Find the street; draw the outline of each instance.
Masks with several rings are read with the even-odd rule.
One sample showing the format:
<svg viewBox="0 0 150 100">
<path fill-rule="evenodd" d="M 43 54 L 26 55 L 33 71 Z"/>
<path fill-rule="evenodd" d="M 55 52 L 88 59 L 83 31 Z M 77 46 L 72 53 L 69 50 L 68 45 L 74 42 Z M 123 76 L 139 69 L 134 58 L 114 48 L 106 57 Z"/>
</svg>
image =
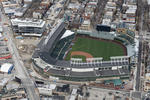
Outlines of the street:
<svg viewBox="0 0 150 100">
<path fill-rule="evenodd" d="M 140 0 L 138 0 L 139 5 L 138 10 L 139 8 L 139 17 L 140 15 L 139 20 L 140 20 L 139 23 L 139 46 L 138 59 L 137 70 L 136 79 L 136 83 L 135 87 L 136 91 L 140 91 L 141 86 L 141 82 L 140 77 L 141 79 L 141 74 L 142 60 L 142 52 L 143 48 L 142 50 L 143 42 L 143 30 L 142 32 L 143 26 L 143 21 L 144 11 L 142 10 L 144 10 L 141 4 L 142 4 L 142 1 Z"/>
<path fill-rule="evenodd" d="M 27 95 L 30 100 L 39 100 L 39 98 L 38 94 L 36 94 L 34 82 L 33 81 L 30 77 L 25 66 L 24 65 L 24 64 L 20 56 L 19 55 L 18 51 L 14 43 L 13 36 L 13 32 L 11 28 L 8 26 L 3 24 L 5 23 L 9 23 L 7 24 L 11 25 L 10 21 L 8 20 L 6 16 L 1 13 L 3 12 L 0 12 L 1 16 L 1 20 L 2 18 L 1 22 L 3 26 L 3 32 L 4 34 L 8 39 L 7 43 L 10 51 L 12 55 L 12 59 L 13 59 L 17 75 L 15 76 L 17 76 L 21 79 L 22 83 L 22 84 L 25 88 L 27 92 Z"/>
</svg>

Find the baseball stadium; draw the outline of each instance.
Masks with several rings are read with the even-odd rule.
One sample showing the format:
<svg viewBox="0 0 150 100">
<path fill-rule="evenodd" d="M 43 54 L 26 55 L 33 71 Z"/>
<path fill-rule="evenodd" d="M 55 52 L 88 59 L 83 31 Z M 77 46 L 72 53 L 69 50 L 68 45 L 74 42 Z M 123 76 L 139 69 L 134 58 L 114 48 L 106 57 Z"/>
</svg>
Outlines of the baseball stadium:
<svg viewBox="0 0 150 100">
<path fill-rule="evenodd" d="M 121 44 L 122 43 L 117 41 L 103 40 L 98 38 L 88 37 L 90 36 L 79 35 L 81 36 L 76 36 L 75 40 L 73 40 L 75 41 L 71 43 L 75 44 L 70 47 L 71 49 L 66 56 L 65 60 L 70 60 L 72 58 L 81 58 L 85 61 L 86 58 L 90 58 L 103 57 L 103 60 L 108 61 L 106 60 L 110 60 L 110 57 L 115 56 L 123 56 L 127 55 L 126 52 L 126 48 L 125 46 Z"/>
<path fill-rule="evenodd" d="M 53 76 L 58 77 L 61 79 L 74 81 L 78 81 L 82 80 L 87 81 L 92 80 L 94 81 L 99 78 L 110 77 L 128 78 L 130 73 L 131 61 L 131 57 L 136 54 L 135 53 L 134 46 L 135 42 L 134 41 L 134 36 L 135 38 L 134 32 L 128 30 L 122 34 L 121 29 L 117 29 L 116 33 L 112 32 L 87 31 L 79 30 L 73 32 L 69 30 L 66 30 L 66 24 L 63 22 L 59 22 L 59 24 L 51 31 L 47 37 L 43 38 L 37 46 L 37 47 L 32 57 L 33 62 L 35 70 L 46 76 Z"/>
</svg>

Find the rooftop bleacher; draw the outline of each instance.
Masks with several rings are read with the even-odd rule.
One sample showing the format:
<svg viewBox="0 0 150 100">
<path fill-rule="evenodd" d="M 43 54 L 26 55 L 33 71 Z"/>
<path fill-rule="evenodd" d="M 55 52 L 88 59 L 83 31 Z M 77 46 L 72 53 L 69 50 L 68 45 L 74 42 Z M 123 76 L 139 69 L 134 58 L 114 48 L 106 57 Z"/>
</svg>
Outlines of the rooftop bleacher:
<svg viewBox="0 0 150 100">
<path fill-rule="evenodd" d="M 130 44 L 133 44 L 134 42 L 134 38 L 130 38 L 130 37 L 124 34 L 121 34 L 117 37 L 122 38 L 126 39 Z"/>
</svg>

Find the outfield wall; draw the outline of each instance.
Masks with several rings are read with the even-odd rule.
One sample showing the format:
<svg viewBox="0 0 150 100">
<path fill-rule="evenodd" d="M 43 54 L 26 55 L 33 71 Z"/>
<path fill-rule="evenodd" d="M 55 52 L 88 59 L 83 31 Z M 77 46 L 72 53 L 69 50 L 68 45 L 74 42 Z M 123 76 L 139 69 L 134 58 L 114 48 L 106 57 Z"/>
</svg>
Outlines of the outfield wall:
<svg viewBox="0 0 150 100">
<path fill-rule="evenodd" d="M 126 33 L 121 33 L 121 32 L 117 34 L 116 32 L 104 32 L 100 31 L 100 32 L 93 30 L 94 31 L 81 30 L 77 30 L 78 35 L 79 34 L 88 35 L 92 37 L 100 38 L 104 39 L 113 40 L 116 38 L 121 40 L 126 44 L 134 44 L 134 39 L 135 35 L 134 32 L 133 32 L 128 31 L 130 30 L 126 31 Z"/>
<path fill-rule="evenodd" d="M 105 32 L 91 31 L 81 30 L 77 30 L 77 33 L 80 34 L 88 35 L 92 37 L 100 38 L 105 39 L 114 40 L 114 39 L 116 36 L 115 32 Z"/>
</svg>

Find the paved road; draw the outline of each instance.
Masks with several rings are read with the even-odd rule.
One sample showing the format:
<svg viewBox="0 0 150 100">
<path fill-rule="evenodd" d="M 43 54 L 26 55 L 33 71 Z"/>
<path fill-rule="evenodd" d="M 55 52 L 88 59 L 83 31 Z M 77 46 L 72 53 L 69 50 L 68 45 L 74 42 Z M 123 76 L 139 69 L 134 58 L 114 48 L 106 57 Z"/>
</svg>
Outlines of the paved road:
<svg viewBox="0 0 150 100">
<path fill-rule="evenodd" d="M 10 27 L 9 27 L 3 24 L 5 23 L 9 23 L 10 25 L 10 22 L 7 17 L 0 12 L 2 18 L 2 22 L 1 22 L 3 25 L 3 31 L 4 35 L 8 38 L 8 45 L 10 52 L 11 52 L 15 67 L 16 71 L 17 71 L 17 75 L 20 79 L 21 78 L 23 86 L 24 86 L 27 92 L 28 98 L 31 100 L 39 100 L 39 96 L 35 90 L 35 86 L 33 80 L 31 79 L 21 58 L 19 55 L 18 51 L 15 44 L 14 45 L 13 35 L 12 35 L 13 33 Z"/>
<path fill-rule="evenodd" d="M 139 11 L 138 13 L 141 13 L 138 15 L 140 15 L 139 19 L 140 17 L 139 28 L 139 46 L 138 61 L 137 67 L 136 82 L 136 86 L 135 87 L 136 91 L 140 91 L 141 85 L 141 79 L 140 81 L 141 74 L 142 60 L 142 51 L 143 37 L 143 30 L 142 32 L 143 27 L 143 23 L 144 11 L 142 10 L 144 10 L 142 6 L 142 1 L 140 0 L 138 0 L 139 6 L 138 10 L 139 8 L 138 12 Z"/>
<path fill-rule="evenodd" d="M 139 50 L 138 59 L 137 70 L 136 79 L 136 83 L 135 87 L 136 91 L 140 91 L 140 83 L 141 85 L 140 77 L 141 73 L 139 72 L 141 72 L 141 68 L 142 64 L 140 63 L 142 63 L 141 58 L 141 54 L 142 42 L 140 42 L 139 45 Z"/>
</svg>

